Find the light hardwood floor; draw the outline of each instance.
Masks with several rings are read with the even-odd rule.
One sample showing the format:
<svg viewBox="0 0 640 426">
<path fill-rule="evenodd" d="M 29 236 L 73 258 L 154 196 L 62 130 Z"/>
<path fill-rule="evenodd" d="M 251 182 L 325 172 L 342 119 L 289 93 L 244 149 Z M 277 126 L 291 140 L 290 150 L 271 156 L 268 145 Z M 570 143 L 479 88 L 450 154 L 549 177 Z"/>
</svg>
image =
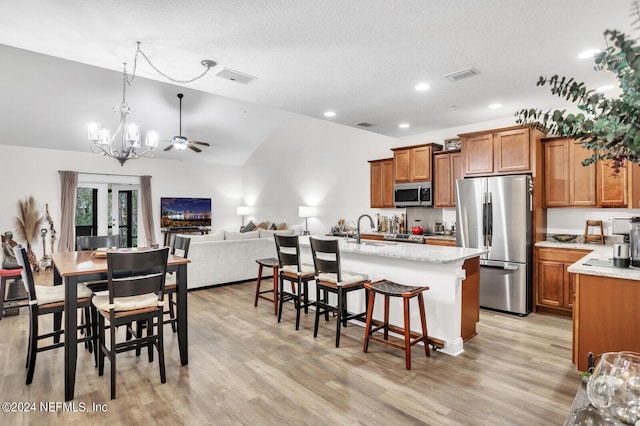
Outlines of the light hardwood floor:
<svg viewBox="0 0 640 426">
<path fill-rule="evenodd" d="M 66 407 L 79 409 L 82 402 L 89 413 L 65 412 L 62 406 L 52 412 L 43 411 L 40 403 L 61 402 L 64 394 L 63 349 L 39 353 L 33 383 L 24 385 L 27 327 L 27 312 L 23 308 L 18 316 L 3 318 L 0 322 L 0 399 L 6 401 L 36 403 L 36 413 L 0 413 L 0 424 L 129 424 L 362 425 L 428 424 L 433 425 L 562 425 L 580 381 L 580 374 L 571 364 L 571 319 L 533 313 L 524 318 L 482 310 L 477 336 L 465 344 L 465 352 L 456 358 L 437 352 L 427 359 L 421 347 L 413 347 L 412 370 L 406 371 L 402 351 L 371 341 L 368 354 L 362 352 L 363 328 L 354 324 L 344 329 L 340 349 L 334 347 L 335 319 L 321 325 L 318 338 L 313 339 L 313 312 L 302 318 L 299 331 L 294 330 L 295 315 L 293 305 L 285 305 L 282 322 L 278 325 L 271 302 L 260 300 L 258 308 L 253 307 L 254 282 L 189 292 L 189 366 L 179 367 L 177 340 L 169 326 L 165 327 L 167 384 L 160 384 L 157 361 L 149 364 L 145 355 L 137 358 L 133 352 L 118 355 L 117 400 L 109 400 L 109 362 L 103 377 L 99 377 L 88 352 L 79 350 L 75 405 Z M 92 412 L 94 404 L 103 404 L 107 412 Z"/>
</svg>

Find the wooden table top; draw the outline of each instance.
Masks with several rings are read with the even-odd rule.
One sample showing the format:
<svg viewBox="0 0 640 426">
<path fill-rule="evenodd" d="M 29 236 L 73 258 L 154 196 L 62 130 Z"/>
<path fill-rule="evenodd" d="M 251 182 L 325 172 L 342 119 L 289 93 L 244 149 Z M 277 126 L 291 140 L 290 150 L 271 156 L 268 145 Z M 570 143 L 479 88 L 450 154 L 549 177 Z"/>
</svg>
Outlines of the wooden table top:
<svg viewBox="0 0 640 426">
<path fill-rule="evenodd" d="M 75 276 L 106 272 L 107 270 L 107 262 L 106 257 L 100 257 L 96 256 L 96 251 L 86 250 L 88 251 L 64 252 L 58 252 L 51 255 L 56 268 L 62 277 L 69 276 Z M 169 254 L 167 265 L 172 266 L 190 263 L 190 260 L 176 255 Z M 126 248 L 119 251 L 124 251 L 133 252 L 149 250 L 149 248 Z"/>
</svg>

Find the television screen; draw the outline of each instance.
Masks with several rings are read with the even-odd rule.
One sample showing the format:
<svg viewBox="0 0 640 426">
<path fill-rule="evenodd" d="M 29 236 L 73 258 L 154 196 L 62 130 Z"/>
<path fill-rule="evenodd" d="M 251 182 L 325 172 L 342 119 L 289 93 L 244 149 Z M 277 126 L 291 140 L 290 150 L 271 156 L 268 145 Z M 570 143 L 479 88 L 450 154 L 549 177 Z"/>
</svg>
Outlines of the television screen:
<svg viewBox="0 0 640 426">
<path fill-rule="evenodd" d="M 175 198 L 161 197 L 161 227 L 167 228 L 211 226 L 211 198 L 187 198 L 173 197 Z"/>
</svg>

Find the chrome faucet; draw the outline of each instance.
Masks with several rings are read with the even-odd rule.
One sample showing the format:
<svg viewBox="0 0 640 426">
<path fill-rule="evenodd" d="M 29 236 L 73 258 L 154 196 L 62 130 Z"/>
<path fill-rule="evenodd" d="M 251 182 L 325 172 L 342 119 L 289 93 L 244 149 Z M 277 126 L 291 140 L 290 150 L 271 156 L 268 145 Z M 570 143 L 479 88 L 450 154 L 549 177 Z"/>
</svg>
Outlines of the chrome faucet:
<svg viewBox="0 0 640 426">
<path fill-rule="evenodd" d="M 373 229 L 375 225 L 371 216 L 367 214 L 363 214 L 358 218 L 357 225 L 357 229 L 356 242 L 357 244 L 361 244 L 361 243 L 360 222 L 363 217 L 368 217 L 370 221 L 371 228 Z"/>
</svg>

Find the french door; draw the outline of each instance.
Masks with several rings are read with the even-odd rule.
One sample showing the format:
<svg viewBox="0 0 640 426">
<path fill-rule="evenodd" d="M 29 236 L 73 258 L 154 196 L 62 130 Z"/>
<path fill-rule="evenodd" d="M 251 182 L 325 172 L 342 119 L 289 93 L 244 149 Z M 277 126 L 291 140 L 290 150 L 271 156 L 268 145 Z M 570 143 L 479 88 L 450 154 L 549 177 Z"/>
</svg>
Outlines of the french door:
<svg viewBox="0 0 640 426">
<path fill-rule="evenodd" d="M 86 182 L 78 182 L 76 210 L 76 235 L 120 235 L 120 247 L 138 247 L 138 203 L 139 185 Z"/>
</svg>

